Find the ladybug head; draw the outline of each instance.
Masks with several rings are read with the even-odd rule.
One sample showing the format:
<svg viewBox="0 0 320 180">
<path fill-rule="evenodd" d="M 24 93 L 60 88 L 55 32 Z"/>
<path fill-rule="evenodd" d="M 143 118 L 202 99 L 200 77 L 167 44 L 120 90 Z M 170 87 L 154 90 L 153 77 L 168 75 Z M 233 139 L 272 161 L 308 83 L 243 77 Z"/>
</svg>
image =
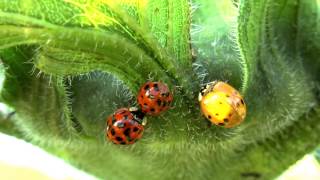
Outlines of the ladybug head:
<svg viewBox="0 0 320 180">
<path fill-rule="evenodd" d="M 134 118 L 133 120 L 139 123 L 139 124 L 143 124 L 145 113 L 144 113 L 139 109 L 135 107 L 132 107 L 129 109 L 132 114 Z"/>
<path fill-rule="evenodd" d="M 210 82 L 202 86 L 199 93 L 198 100 L 201 101 L 203 96 L 207 95 L 209 92 L 213 91 L 214 86 L 216 85 L 218 81 L 213 81 L 211 82 Z"/>
</svg>

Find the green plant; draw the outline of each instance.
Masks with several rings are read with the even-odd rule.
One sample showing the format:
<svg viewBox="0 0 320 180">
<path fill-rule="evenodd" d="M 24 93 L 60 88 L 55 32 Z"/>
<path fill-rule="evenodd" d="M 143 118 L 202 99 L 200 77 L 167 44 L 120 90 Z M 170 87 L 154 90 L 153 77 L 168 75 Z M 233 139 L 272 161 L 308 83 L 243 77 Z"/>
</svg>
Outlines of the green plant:
<svg viewBox="0 0 320 180">
<path fill-rule="evenodd" d="M 314 154 L 315 157 L 318 161 L 320 164 L 320 152 L 319 148 L 317 148 Z"/>
<path fill-rule="evenodd" d="M 17 113 L 8 121 L 0 121 L 2 126 L 1 130 L 26 139 L 69 161 L 73 164 L 101 178 L 118 179 L 243 179 L 251 178 L 268 179 L 275 177 L 287 167 L 306 153 L 315 149 L 319 143 L 320 118 L 319 99 L 320 46 L 319 1 L 281 0 L 276 2 L 272 0 L 213 1 L 201 0 L 190 2 L 186 0 L 169 1 L 165 0 L 124 0 L 120 1 L 106 0 L 1 0 L 0 5 L 0 56 L 3 63 L 2 70 L 5 78 L 1 92 L 1 101 L 12 107 Z M 135 104 L 134 97 L 140 85 L 148 80 L 160 80 L 165 82 L 172 88 L 176 87 L 174 109 L 157 118 L 150 118 L 143 139 L 134 145 L 122 147 L 104 141 L 104 130 L 105 118 L 117 108 Z M 214 126 L 208 129 L 205 119 L 201 116 L 196 98 L 200 84 L 217 79 L 226 80 L 242 91 L 247 103 L 248 115 L 244 123 L 237 128 L 225 129 Z M 197 52 L 197 56 L 192 58 L 192 48 Z M 238 21 L 229 21 L 233 17 Z M 8 130 L 14 127 L 19 130 Z"/>
</svg>

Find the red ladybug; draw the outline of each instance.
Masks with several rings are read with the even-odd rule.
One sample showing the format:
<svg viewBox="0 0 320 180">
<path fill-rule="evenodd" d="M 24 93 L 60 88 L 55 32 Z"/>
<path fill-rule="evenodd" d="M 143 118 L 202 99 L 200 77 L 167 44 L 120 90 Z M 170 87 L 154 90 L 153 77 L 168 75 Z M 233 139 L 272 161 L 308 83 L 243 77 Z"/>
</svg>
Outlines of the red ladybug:
<svg viewBox="0 0 320 180">
<path fill-rule="evenodd" d="M 137 100 L 142 112 L 147 114 L 150 115 L 159 115 L 160 113 L 169 109 L 170 105 L 173 100 L 173 96 L 169 89 L 167 85 L 161 82 L 147 82 L 141 87 L 139 91 Z"/>
<path fill-rule="evenodd" d="M 143 121 L 144 113 L 138 110 L 125 108 L 120 108 L 107 118 L 107 130 L 106 135 L 109 140 L 116 144 L 123 144 L 123 145 L 136 143 L 135 142 L 141 138 L 144 130 L 144 123 Z"/>
</svg>

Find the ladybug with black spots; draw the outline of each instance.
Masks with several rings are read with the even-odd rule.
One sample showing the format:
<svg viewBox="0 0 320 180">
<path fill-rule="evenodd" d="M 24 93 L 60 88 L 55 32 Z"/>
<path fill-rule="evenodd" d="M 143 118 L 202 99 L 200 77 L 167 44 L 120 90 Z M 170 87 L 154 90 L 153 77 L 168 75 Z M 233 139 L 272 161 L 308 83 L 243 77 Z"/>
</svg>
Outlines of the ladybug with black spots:
<svg viewBox="0 0 320 180">
<path fill-rule="evenodd" d="M 171 104 L 173 100 L 173 96 L 169 89 L 167 85 L 161 82 L 147 82 L 140 88 L 137 99 L 139 105 L 142 112 L 148 115 L 156 116 L 165 111 L 169 109 Z"/>
<path fill-rule="evenodd" d="M 145 121 L 144 117 L 144 113 L 139 110 L 136 108 L 120 108 L 107 118 L 107 122 L 106 137 L 111 141 L 116 144 L 120 144 L 125 145 L 134 143 L 141 138 L 144 130 Z"/>
<path fill-rule="evenodd" d="M 202 112 L 207 119 L 212 123 L 219 126 L 222 126 L 226 128 L 230 128 L 234 127 L 238 125 L 245 119 L 246 113 L 246 105 L 243 98 L 237 90 L 228 84 L 224 82 L 218 81 L 213 82 L 209 83 L 202 87 L 199 94 L 199 99 L 200 105 Z"/>
</svg>

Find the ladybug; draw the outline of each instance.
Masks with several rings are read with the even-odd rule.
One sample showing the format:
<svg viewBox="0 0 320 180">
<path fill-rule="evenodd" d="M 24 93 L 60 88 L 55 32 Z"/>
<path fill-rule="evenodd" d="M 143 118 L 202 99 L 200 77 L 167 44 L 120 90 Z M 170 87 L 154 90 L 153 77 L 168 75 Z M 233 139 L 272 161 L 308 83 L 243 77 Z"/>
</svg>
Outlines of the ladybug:
<svg viewBox="0 0 320 180">
<path fill-rule="evenodd" d="M 167 85 L 161 82 L 147 82 L 141 87 L 139 91 L 137 100 L 141 110 L 144 113 L 155 116 L 160 114 L 160 113 L 165 111 L 168 110 L 173 100 L 173 96 L 169 89 Z"/>
<path fill-rule="evenodd" d="M 242 97 L 238 91 L 227 83 L 219 81 L 215 81 L 210 83 L 209 83 L 202 87 L 199 94 L 199 99 L 201 110 L 205 117 L 211 122 L 216 125 L 225 127 L 226 128 L 230 128 L 235 126 L 241 123 L 244 119 L 246 115 L 246 105 Z"/>
<path fill-rule="evenodd" d="M 145 114 L 135 108 L 120 108 L 107 118 L 107 122 L 106 137 L 111 141 L 116 144 L 120 144 L 124 145 L 128 144 L 132 144 L 134 143 L 141 138 L 144 130 L 145 120 L 143 119 Z"/>
</svg>

